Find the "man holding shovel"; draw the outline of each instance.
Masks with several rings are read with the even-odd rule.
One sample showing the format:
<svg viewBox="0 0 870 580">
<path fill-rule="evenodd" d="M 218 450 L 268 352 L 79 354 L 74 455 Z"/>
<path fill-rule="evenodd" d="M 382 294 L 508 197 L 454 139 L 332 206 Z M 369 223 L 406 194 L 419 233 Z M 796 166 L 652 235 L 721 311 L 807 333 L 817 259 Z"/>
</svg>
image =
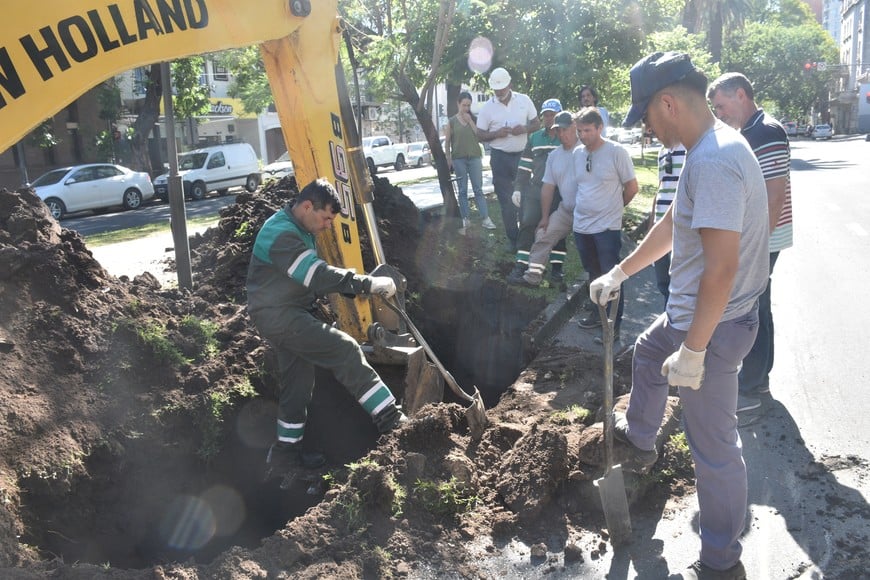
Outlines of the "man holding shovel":
<svg viewBox="0 0 870 580">
<path fill-rule="evenodd" d="M 657 459 L 656 438 L 665 408 L 669 385 L 679 387 L 686 433 L 694 461 L 699 503 L 701 546 L 700 557 L 682 577 L 745 579 L 739 538 L 744 528 L 747 498 L 747 476 L 737 424 L 737 370 L 754 342 L 758 326 L 757 300 L 766 286 L 768 274 L 768 236 L 767 197 L 763 175 L 750 147 L 739 133 L 715 119 L 706 101 L 707 77 L 695 67 L 686 53 L 658 52 L 641 59 L 630 71 L 632 105 L 623 125 L 632 126 L 642 119 L 667 148 L 682 142 L 688 153 L 673 204 L 633 253 L 590 285 L 591 299 L 603 307 L 626 279 L 672 250 L 670 298 L 665 312 L 637 339 L 634 352 L 631 398 L 625 414 L 614 414 L 614 435 L 629 447 L 629 458 L 622 467 L 646 472 Z"/>
</svg>

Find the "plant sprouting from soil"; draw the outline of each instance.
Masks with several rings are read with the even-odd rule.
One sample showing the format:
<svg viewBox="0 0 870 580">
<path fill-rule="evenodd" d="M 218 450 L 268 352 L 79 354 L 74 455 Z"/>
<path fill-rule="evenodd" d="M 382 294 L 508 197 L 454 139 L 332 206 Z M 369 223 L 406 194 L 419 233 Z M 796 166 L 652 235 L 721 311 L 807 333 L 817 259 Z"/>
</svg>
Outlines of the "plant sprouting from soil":
<svg viewBox="0 0 870 580">
<path fill-rule="evenodd" d="M 159 361 L 175 366 L 185 364 L 187 361 L 181 351 L 170 339 L 166 328 L 158 322 L 149 322 L 143 323 L 131 318 L 123 318 L 116 324 L 116 329 L 123 328 L 133 333 L 138 339 L 142 345 L 146 346 Z"/>
<path fill-rule="evenodd" d="M 440 516 L 454 517 L 471 509 L 478 500 L 477 496 L 470 494 L 465 485 L 455 477 L 451 477 L 448 481 L 417 480 L 414 484 L 413 495 L 423 506 L 427 511 Z"/>
<path fill-rule="evenodd" d="M 550 421 L 555 425 L 566 426 L 577 423 L 585 423 L 591 418 L 592 414 L 590 410 L 576 404 L 574 404 L 562 410 L 554 412 L 550 417 Z"/>
<path fill-rule="evenodd" d="M 256 391 L 248 378 L 228 390 L 216 389 L 209 392 L 206 398 L 206 409 L 197 422 L 202 435 L 201 444 L 196 453 L 207 462 L 217 456 L 221 448 L 220 444 L 223 436 L 223 421 L 235 401 L 256 396 Z"/>
<path fill-rule="evenodd" d="M 214 336 L 218 329 L 218 324 L 211 321 L 204 320 L 192 315 L 188 315 L 183 318 L 180 324 L 181 331 L 183 334 L 192 338 L 196 346 L 197 356 L 194 358 L 198 361 L 206 360 L 214 356 L 218 353 L 218 342 Z"/>
</svg>

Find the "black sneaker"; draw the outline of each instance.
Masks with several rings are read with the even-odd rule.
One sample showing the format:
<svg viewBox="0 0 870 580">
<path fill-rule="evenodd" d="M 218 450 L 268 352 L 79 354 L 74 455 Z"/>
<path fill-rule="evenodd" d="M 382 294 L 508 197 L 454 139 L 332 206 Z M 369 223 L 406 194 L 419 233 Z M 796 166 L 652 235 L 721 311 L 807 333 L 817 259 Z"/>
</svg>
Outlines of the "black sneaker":
<svg viewBox="0 0 870 580">
<path fill-rule="evenodd" d="M 599 315 L 596 313 L 591 313 L 583 318 L 578 322 L 579 327 L 586 329 L 597 328 L 601 326 L 601 321 Z"/>
<path fill-rule="evenodd" d="M 680 576 L 685 580 L 746 580 L 746 573 L 743 564 L 739 561 L 733 566 L 726 570 L 716 570 L 707 566 L 698 560 L 689 567 L 686 572 Z"/>
<path fill-rule="evenodd" d="M 266 479 L 280 478 L 295 470 L 304 469 L 316 469 L 323 466 L 326 462 L 326 457 L 322 453 L 310 451 L 302 451 L 302 443 L 290 444 L 277 442 L 270 445 L 266 460 Z"/>
<path fill-rule="evenodd" d="M 553 288 L 557 288 L 561 291 L 567 291 L 567 286 L 564 280 L 564 275 L 562 272 L 553 270 L 549 277 L 550 283 Z"/>
<path fill-rule="evenodd" d="M 634 445 L 629 439 L 627 435 L 628 429 L 628 423 L 625 414 L 620 412 L 613 412 L 613 429 L 614 439 L 627 447 L 628 452 L 622 463 L 623 468 L 630 472 L 642 474 L 647 472 L 656 461 L 658 457 L 658 453 L 655 449 L 651 450 L 643 450 Z"/>
</svg>

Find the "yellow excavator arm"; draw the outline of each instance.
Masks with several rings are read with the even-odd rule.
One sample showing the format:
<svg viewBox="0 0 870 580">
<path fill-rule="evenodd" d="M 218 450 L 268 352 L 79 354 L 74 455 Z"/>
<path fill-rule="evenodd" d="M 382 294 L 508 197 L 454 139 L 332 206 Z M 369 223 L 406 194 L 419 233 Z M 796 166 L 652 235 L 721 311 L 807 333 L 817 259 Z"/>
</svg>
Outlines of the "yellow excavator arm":
<svg viewBox="0 0 870 580">
<path fill-rule="evenodd" d="M 37 125 L 104 80 L 134 68 L 197 54 L 259 44 L 284 136 L 300 185 L 322 176 L 329 178 L 342 197 L 342 212 L 332 232 L 324 232 L 318 241 L 323 257 L 332 264 L 363 271 L 357 220 L 366 220 L 377 263 L 384 261 L 371 207 L 371 180 L 366 172 L 339 62 L 340 23 L 335 0 L 68 0 L 43 0 L 35 6 L 26 2 L 8 3 L 0 25 L 0 152 L 14 145 Z M 362 342 L 373 319 L 370 303 L 363 299 L 338 299 L 333 302 L 342 328 Z"/>
</svg>

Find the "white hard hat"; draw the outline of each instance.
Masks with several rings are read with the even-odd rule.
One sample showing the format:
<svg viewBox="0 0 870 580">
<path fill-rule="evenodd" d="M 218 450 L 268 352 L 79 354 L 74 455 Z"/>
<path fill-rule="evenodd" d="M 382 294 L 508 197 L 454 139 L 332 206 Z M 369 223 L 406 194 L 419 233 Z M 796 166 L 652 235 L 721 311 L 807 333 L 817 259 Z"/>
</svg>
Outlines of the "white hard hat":
<svg viewBox="0 0 870 580">
<path fill-rule="evenodd" d="M 493 70 L 489 78 L 489 85 L 492 90 L 500 90 L 505 88 L 510 84 L 511 80 L 510 75 L 506 69 L 500 67 Z"/>
</svg>

